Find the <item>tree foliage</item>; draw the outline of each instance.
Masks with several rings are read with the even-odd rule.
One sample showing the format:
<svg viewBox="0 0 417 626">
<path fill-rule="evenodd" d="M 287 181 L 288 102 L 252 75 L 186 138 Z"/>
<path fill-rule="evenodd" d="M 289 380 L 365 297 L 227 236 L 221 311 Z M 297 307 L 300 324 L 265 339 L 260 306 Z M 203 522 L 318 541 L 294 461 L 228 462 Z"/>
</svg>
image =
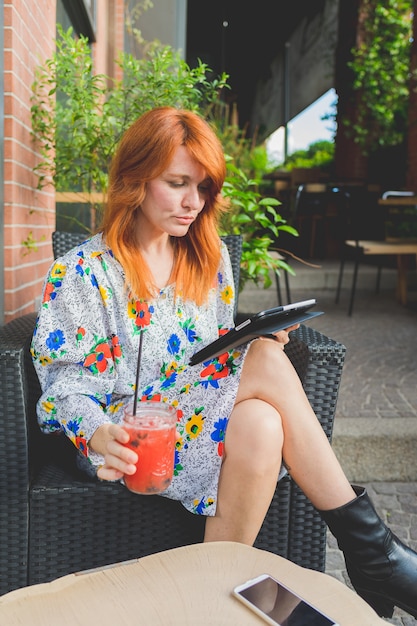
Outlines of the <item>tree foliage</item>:
<svg viewBox="0 0 417 626">
<path fill-rule="evenodd" d="M 56 41 L 56 50 L 50 59 L 37 68 L 35 80 L 32 87 L 33 93 L 31 110 L 32 120 L 32 133 L 40 149 L 42 160 L 35 170 L 39 177 L 39 188 L 51 183 L 59 190 L 105 191 L 107 187 L 107 170 L 114 150 L 124 131 L 140 114 L 154 107 L 166 105 L 182 107 L 197 111 L 217 100 L 219 91 L 227 85 L 227 74 L 209 80 L 207 75 L 210 70 L 206 64 L 199 62 L 196 68 L 191 69 L 173 48 L 155 45 L 143 59 L 137 59 L 130 54 L 122 53 L 117 61 L 122 70 L 123 78 L 117 82 L 102 74 L 94 74 L 91 51 L 87 38 L 81 36 L 75 40 L 71 27 L 66 32 L 58 25 L 59 36 Z"/>
<path fill-rule="evenodd" d="M 407 123 L 407 113 L 409 93 L 410 56 L 412 35 L 412 18 L 413 0 L 362 0 L 358 46 L 352 50 L 353 59 L 349 65 L 353 72 L 354 78 L 353 87 L 359 96 L 356 123 L 352 125 L 356 141 L 368 152 L 380 147 L 398 145 L 403 141 Z"/>
</svg>

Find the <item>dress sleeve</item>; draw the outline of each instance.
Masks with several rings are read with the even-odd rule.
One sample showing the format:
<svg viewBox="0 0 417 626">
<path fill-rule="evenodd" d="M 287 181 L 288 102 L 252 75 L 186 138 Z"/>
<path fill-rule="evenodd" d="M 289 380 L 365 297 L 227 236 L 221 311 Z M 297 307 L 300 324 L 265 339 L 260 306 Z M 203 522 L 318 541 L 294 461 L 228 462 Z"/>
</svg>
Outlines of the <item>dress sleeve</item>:
<svg viewBox="0 0 417 626">
<path fill-rule="evenodd" d="M 217 314 L 219 330 L 219 335 L 223 334 L 234 327 L 234 304 L 236 295 L 235 293 L 232 267 L 227 247 L 223 241 L 221 245 L 222 257 L 218 275 L 217 304 Z"/>
<path fill-rule="evenodd" d="M 101 456 L 89 450 L 87 443 L 95 431 L 101 424 L 112 421 L 106 412 L 115 383 L 117 362 L 122 356 L 117 336 L 111 334 L 102 290 L 99 286 L 92 267 L 87 267 L 83 258 L 77 258 L 73 255 L 67 255 L 54 263 L 49 272 L 44 285 L 43 299 L 32 341 L 31 353 L 42 391 L 37 407 L 38 420 L 42 431 L 48 433 L 63 431 L 71 440 L 83 455 L 95 465 L 99 465 L 104 461 Z"/>
</svg>

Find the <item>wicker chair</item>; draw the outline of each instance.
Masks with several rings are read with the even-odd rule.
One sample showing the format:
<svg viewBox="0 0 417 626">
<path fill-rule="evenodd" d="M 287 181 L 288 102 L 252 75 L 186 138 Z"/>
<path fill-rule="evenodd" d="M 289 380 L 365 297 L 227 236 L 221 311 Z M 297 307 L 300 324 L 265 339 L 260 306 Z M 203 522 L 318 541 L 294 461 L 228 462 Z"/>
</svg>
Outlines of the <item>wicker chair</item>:
<svg viewBox="0 0 417 626">
<path fill-rule="evenodd" d="M 131 559 L 174 547 L 202 541 L 204 529 L 204 517 L 191 514 L 177 502 L 156 495 L 151 497 L 134 495 L 119 483 L 102 482 L 80 475 L 75 468 L 73 446 L 65 436 L 42 435 L 37 425 L 35 405 L 40 393 L 37 377 L 30 358 L 29 348 L 36 315 L 28 314 L 12 321 L 0 328 L 0 386 L 2 398 L 0 411 L 0 594 L 25 586 L 48 581 L 73 572 Z M 279 481 L 273 500 L 255 545 L 283 556 L 307 568 L 325 571 L 326 526 L 297 485 L 288 476 Z M 332 433 L 334 415 L 346 347 L 303 325 L 294 335 L 286 350 L 302 381 L 308 397 L 329 439 Z M 240 260 L 232 251 L 232 262 Z M 56 254 L 61 254 L 63 250 L 54 246 Z M 225 240 L 229 247 L 236 242 Z"/>
</svg>

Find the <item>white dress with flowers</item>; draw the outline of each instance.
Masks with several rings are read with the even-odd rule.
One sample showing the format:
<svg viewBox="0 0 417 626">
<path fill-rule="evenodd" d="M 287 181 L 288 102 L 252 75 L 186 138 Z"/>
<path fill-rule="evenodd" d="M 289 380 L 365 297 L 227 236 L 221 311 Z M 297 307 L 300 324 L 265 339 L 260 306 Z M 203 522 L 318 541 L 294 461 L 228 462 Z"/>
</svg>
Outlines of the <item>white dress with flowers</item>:
<svg viewBox="0 0 417 626">
<path fill-rule="evenodd" d="M 203 515 L 215 515 L 217 490 L 227 422 L 234 404 L 246 347 L 196 366 L 188 366 L 191 355 L 233 326 L 233 275 L 227 249 L 222 243 L 222 262 L 219 268 L 217 284 L 211 291 L 207 305 L 202 306 L 174 297 L 173 285 L 161 290 L 155 301 L 148 302 L 132 299 L 125 287 L 123 269 L 98 234 L 59 258 L 52 266 L 45 282 L 43 299 L 32 343 L 32 355 L 42 388 L 42 395 L 38 404 L 38 421 L 44 433 L 63 431 L 96 469 L 103 461 L 103 457 L 88 450 L 87 443 L 97 428 L 105 422 L 121 422 L 124 406 L 133 399 L 140 331 L 144 330 L 139 389 L 139 399 L 162 399 L 177 408 L 178 430 L 181 436 L 176 454 L 174 479 L 163 495 L 181 501 L 188 510 Z"/>
</svg>

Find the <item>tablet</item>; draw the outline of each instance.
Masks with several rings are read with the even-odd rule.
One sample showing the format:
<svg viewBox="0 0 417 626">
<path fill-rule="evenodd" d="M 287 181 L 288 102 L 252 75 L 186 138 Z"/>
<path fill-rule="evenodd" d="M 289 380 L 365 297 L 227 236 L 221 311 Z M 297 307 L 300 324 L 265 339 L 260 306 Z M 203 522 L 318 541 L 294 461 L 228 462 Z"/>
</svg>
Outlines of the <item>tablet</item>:
<svg viewBox="0 0 417 626">
<path fill-rule="evenodd" d="M 195 365 L 213 358 L 242 344 L 250 340 L 260 336 L 266 336 L 284 329 L 296 324 L 306 322 L 324 313 L 321 311 L 310 311 L 316 304 L 316 299 L 310 299 L 261 311 L 248 317 L 233 329 L 228 332 L 194 354 L 190 360 L 190 365 Z"/>
</svg>

